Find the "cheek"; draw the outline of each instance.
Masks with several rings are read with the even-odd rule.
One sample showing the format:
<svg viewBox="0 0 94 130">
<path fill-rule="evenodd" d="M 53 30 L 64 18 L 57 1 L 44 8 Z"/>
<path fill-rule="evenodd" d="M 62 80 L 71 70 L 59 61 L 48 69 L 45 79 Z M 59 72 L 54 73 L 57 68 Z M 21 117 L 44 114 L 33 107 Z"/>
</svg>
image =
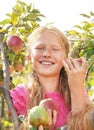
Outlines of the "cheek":
<svg viewBox="0 0 94 130">
<path fill-rule="evenodd" d="M 60 70 L 61 70 L 63 66 L 63 62 L 61 60 L 60 65 Z"/>
<path fill-rule="evenodd" d="M 31 55 L 31 61 L 32 63 L 39 60 L 40 54 L 36 52 L 33 52 Z"/>
<path fill-rule="evenodd" d="M 57 62 L 59 70 L 60 69 L 63 67 L 63 63 L 62 60 L 63 62 L 63 57 L 58 57 Z"/>
<path fill-rule="evenodd" d="M 58 58 L 58 62 L 61 69 L 64 65 L 63 64 L 63 60 L 66 59 L 66 55 L 62 54 L 64 55 L 60 55 Z"/>
</svg>

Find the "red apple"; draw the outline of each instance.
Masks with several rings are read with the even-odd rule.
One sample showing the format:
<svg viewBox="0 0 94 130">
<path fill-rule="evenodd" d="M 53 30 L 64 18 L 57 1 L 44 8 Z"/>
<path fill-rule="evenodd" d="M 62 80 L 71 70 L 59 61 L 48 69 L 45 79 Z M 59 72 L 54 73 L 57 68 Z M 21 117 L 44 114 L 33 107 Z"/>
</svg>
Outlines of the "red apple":
<svg viewBox="0 0 94 130">
<path fill-rule="evenodd" d="M 76 60 L 81 67 L 82 64 L 82 59 L 80 58 L 78 59 L 76 59 Z"/>
<path fill-rule="evenodd" d="M 8 47 L 14 51 L 15 52 L 20 52 L 22 49 L 22 41 L 20 37 L 16 35 L 13 35 L 9 37 L 7 41 L 7 43 Z"/>
<path fill-rule="evenodd" d="M 49 98 L 46 99 L 42 100 L 41 100 L 39 104 L 39 106 L 41 106 L 47 110 L 48 109 L 54 110 L 58 111 L 58 108 L 56 104 L 53 99 Z"/>
<path fill-rule="evenodd" d="M 49 116 L 47 112 L 43 107 L 39 106 L 36 106 L 31 109 L 30 110 L 28 114 L 28 120 L 30 125 L 36 127 L 40 126 L 38 125 L 43 125 L 44 127 L 48 125 L 50 118 L 49 120 Z"/>
</svg>

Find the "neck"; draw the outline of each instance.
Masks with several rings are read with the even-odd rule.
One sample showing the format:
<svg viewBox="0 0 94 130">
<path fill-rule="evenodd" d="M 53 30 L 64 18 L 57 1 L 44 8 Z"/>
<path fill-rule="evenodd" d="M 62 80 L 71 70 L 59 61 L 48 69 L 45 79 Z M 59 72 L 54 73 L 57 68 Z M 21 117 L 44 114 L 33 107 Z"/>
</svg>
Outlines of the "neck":
<svg viewBox="0 0 94 130">
<path fill-rule="evenodd" d="M 51 77 L 38 76 L 40 83 L 43 88 L 43 91 L 46 92 L 55 92 L 59 90 L 59 76 Z"/>
</svg>

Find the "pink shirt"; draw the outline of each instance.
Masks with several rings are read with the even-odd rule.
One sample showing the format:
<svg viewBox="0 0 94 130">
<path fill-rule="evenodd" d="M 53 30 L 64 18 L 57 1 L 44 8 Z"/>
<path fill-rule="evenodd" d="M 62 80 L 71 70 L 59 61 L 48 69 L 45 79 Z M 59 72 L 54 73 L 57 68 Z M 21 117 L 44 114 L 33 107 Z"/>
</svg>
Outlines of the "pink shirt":
<svg viewBox="0 0 94 130">
<path fill-rule="evenodd" d="M 10 92 L 10 95 L 12 99 L 14 108 L 16 109 L 18 115 L 25 115 L 26 114 L 26 110 L 28 102 L 28 92 L 26 88 L 26 85 L 22 84 L 17 85 L 14 89 L 13 88 Z"/>
<path fill-rule="evenodd" d="M 26 109 L 28 101 L 28 92 L 25 85 L 24 84 L 20 84 L 18 85 L 13 89 L 10 91 L 10 95 L 12 98 L 13 103 L 14 107 L 16 110 L 18 115 L 25 115 L 26 113 Z M 57 119 L 56 123 L 54 127 L 54 130 L 58 127 L 63 126 L 67 123 L 67 118 L 68 114 L 70 111 L 70 110 L 67 106 L 63 97 L 59 92 L 49 92 L 51 93 L 46 93 L 44 96 L 44 98 L 52 98 L 54 100 L 58 107 L 58 112 Z"/>
<path fill-rule="evenodd" d="M 14 89 L 13 88 L 10 92 L 10 95 L 12 99 L 14 107 L 16 110 L 18 115 L 25 115 L 26 113 L 27 106 L 28 102 L 28 92 L 26 88 L 26 85 L 22 84 L 17 85 Z M 58 107 L 58 111 L 57 120 L 53 130 L 56 130 L 56 128 L 66 125 L 67 121 L 67 117 L 70 111 L 70 110 L 66 104 L 64 98 L 61 94 L 62 93 L 56 92 L 48 92 L 50 93 L 46 93 L 44 96 L 44 98 L 52 98 L 54 100 Z M 85 95 L 87 99 L 89 99 L 88 96 L 86 89 L 85 90 Z"/>
<path fill-rule="evenodd" d="M 70 111 L 69 107 L 66 105 L 64 98 L 61 94 L 62 93 L 56 92 L 50 92 L 45 94 L 45 98 L 52 98 L 56 104 L 57 104 L 58 108 L 57 120 L 53 130 L 54 130 L 59 127 L 66 125 L 67 121 L 67 117 Z"/>
</svg>

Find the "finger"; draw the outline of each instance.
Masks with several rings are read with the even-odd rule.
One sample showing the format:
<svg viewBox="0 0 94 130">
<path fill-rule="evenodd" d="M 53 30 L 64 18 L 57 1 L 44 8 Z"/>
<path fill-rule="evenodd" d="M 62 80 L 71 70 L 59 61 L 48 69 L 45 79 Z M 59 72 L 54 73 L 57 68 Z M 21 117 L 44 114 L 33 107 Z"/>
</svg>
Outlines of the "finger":
<svg viewBox="0 0 94 130">
<path fill-rule="evenodd" d="M 38 130 L 44 130 L 43 126 L 41 124 L 38 128 Z"/>
<path fill-rule="evenodd" d="M 78 60 L 76 59 L 71 58 L 71 60 L 70 58 L 72 65 L 73 63 L 74 68 L 76 68 L 80 67 Z"/>
<path fill-rule="evenodd" d="M 53 125 L 55 125 L 57 118 L 57 111 L 55 110 L 53 110 Z"/>
<path fill-rule="evenodd" d="M 66 60 L 61 61 L 63 62 L 64 67 L 66 71 L 69 71 L 70 69 L 68 64 Z"/>
<path fill-rule="evenodd" d="M 87 63 L 84 57 L 80 58 L 82 59 L 82 66 L 83 68 L 87 68 Z"/>
<path fill-rule="evenodd" d="M 27 110 L 27 116 L 30 112 L 30 109 Z"/>
<path fill-rule="evenodd" d="M 72 58 L 68 59 L 67 58 L 67 62 L 71 71 L 72 70 L 75 68 L 74 61 L 73 62 Z"/>
<path fill-rule="evenodd" d="M 47 109 L 47 111 L 49 115 L 50 121 L 49 120 L 49 125 L 52 125 L 52 110 L 51 109 Z"/>
<path fill-rule="evenodd" d="M 76 59 L 76 60 L 79 66 L 82 66 L 82 60 L 83 59 L 80 58 Z"/>
</svg>

